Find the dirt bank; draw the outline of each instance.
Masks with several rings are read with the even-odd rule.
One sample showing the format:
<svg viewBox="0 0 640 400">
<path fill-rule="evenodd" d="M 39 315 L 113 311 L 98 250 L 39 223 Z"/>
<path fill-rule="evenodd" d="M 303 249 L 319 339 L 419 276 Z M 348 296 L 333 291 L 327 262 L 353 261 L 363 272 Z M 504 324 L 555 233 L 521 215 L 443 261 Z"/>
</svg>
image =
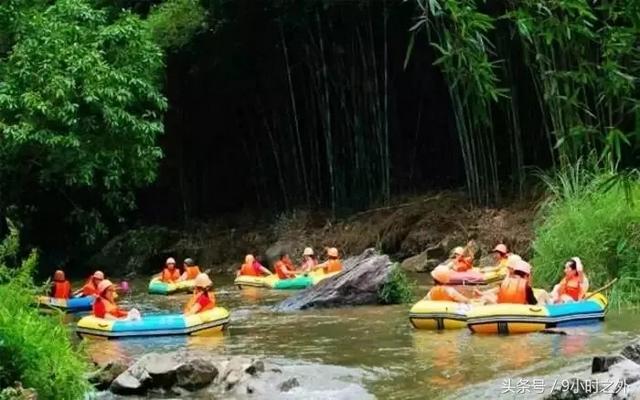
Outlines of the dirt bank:
<svg viewBox="0 0 640 400">
<path fill-rule="evenodd" d="M 440 259 L 454 246 L 465 243 L 470 239 L 475 239 L 483 255 L 497 242 L 506 242 L 515 252 L 528 256 L 533 235 L 534 201 L 520 201 L 503 208 L 472 208 L 464 195 L 452 191 L 396 200 L 396 204 L 353 214 L 347 218 L 332 221 L 326 213 L 318 212 L 296 211 L 279 216 L 275 221 L 251 224 L 247 222 L 224 226 L 219 223 L 202 223 L 189 227 L 189 231 L 178 231 L 160 227 L 144 227 L 126 232 L 112 239 L 91 261 L 91 265 L 101 267 L 111 273 L 144 274 L 158 270 L 167 256 L 180 258 L 192 257 L 202 266 L 216 272 L 227 272 L 235 270 L 246 253 L 263 254 L 270 248 L 286 247 L 296 261 L 305 246 L 313 246 L 319 253 L 326 246 L 336 246 L 346 256 L 358 254 L 368 247 L 375 247 L 399 261 L 421 254 L 419 266 L 408 265 L 407 269 L 424 270 L 425 259 Z"/>
</svg>

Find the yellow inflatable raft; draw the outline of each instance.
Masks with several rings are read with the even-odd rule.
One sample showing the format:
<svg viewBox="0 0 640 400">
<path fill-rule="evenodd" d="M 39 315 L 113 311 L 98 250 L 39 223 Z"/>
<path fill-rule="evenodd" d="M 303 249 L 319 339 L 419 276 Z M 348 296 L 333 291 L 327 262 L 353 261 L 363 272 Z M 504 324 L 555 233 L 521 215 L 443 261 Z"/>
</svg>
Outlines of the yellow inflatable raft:
<svg viewBox="0 0 640 400">
<path fill-rule="evenodd" d="M 569 303 L 538 306 L 538 305 L 504 304 L 498 304 L 475 307 L 467 313 L 467 326 L 474 333 L 498 334 L 538 332 L 548 328 L 564 327 L 598 323 L 604 319 L 608 303 L 606 297 L 601 294 L 597 294 L 586 300 Z"/>
<path fill-rule="evenodd" d="M 223 330 L 229 324 L 229 312 L 223 307 L 216 308 L 196 314 L 188 316 L 182 314 L 154 315 L 143 316 L 140 320 L 135 321 L 119 320 L 107 320 L 90 315 L 80 319 L 76 327 L 77 334 L 83 337 L 92 337 L 115 338 L 149 336 L 186 335 L 200 335 Z"/>
<path fill-rule="evenodd" d="M 436 330 L 460 329 L 466 327 L 467 319 L 467 314 L 472 306 L 468 304 L 446 301 L 421 300 L 412 307 L 409 314 L 409 319 L 412 325 L 417 329 Z"/>
</svg>

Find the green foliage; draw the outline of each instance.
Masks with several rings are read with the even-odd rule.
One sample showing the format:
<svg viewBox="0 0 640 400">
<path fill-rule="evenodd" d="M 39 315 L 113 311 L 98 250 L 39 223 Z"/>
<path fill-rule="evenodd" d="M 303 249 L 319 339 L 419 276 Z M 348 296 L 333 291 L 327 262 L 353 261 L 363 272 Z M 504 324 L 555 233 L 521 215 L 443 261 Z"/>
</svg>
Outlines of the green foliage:
<svg viewBox="0 0 640 400">
<path fill-rule="evenodd" d="M 16 257 L 15 251 L 19 246 L 19 236 L 17 230 L 12 227 L 9 236 L 5 238 L 0 246 L 0 320 L 0 388 L 11 386 L 18 380 L 26 387 L 37 389 L 39 399 L 49 400 L 67 399 L 72 400 L 83 398 L 90 388 L 83 376 L 88 367 L 80 354 L 72 347 L 66 327 L 57 317 L 44 317 L 39 315 L 37 310 L 32 305 L 34 296 L 39 292 L 34 285 L 31 276 L 37 265 L 37 253 L 33 252 L 21 264 L 19 268 L 9 268 L 5 261 Z"/>
<path fill-rule="evenodd" d="M 504 3 L 505 7 L 493 7 L 480 0 L 416 0 L 420 10 L 419 21 L 413 29 L 425 27 L 431 44 L 440 56 L 434 64 L 439 66 L 447 79 L 465 165 L 468 188 L 473 200 L 486 202 L 497 196 L 496 151 L 494 143 L 508 144 L 516 161 L 514 165 L 522 182 L 524 143 L 519 122 L 531 114 L 531 104 L 518 99 L 518 92 L 534 92 L 541 120 L 539 128 L 546 134 L 552 159 L 566 166 L 593 152 L 615 167 L 637 149 L 640 142 L 639 114 L 640 94 L 637 82 L 640 75 L 640 3 L 627 1 L 591 2 L 580 0 L 527 0 Z M 509 130 L 506 142 L 495 127 L 505 123 Z M 522 70 L 516 76 L 514 69 Z M 502 43 L 496 48 L 492 43 Z"/>
<path fill-rule="evenodd" d="M 640 301 L 640 292 L 636 288 L 640 273 L 640 204 L 630 200 L 640 195 L 640 180 L 631 173 L 623 178 L 616 177 L 610 170 L 592 164 L 580 162 L 574 166 L 568 166 L 554 175 L 544 177 L 552 197 L 541 208 L 534 244 L 534 278 L 538 284 L 549 288 L 560 280 L 563 273 L 564 264 L 569 258 L 577 256 L 582 259 L 592 290 L 615 278 L 619 278 L 609 300 L 615 305 L 628 305 Z"/>
<path fill-rule="evenodd" d="M 457 131 L 467 174 L 467 186 L 472 199 L 483 204 L 494 202 L 499 198 L 496 152 L 493 132 L 492 105 L 505 95 L 505 90 L 499 87 L 500 83 L 497 73 L 499 60 L 492 60 L 490 56 L 493 45 L 488 35 L 495 29 L 495 18 L 479 10 L 476 0 L 417 0 L 422 13 L 413 29 L 425 26 L 430 43 L 438 52 L 439 58 L 433 63 L 442 69 L 449 87 Z"/>
<path fill-rule="evenodd" d="M 148 23 L 155 40 L 163 49 L 178 49 L 187 44 L 196 33 L 206 27 L 206 11 L 201 5 L 199 0 L 168 0 L 152 10 L 148 18 Z"/>
<path fill-rule="evenodd" d="M 416 286 L 414 281 L 411 281 L 400 267 L 398 263 L 395 263 L 392 267 L 387 281 L 380 290 L 378 294 L 378 299 L 381 304 L 388 304 L 411 303 L 415 298 L 415 290 Z"/>
<path fill-rule="evenodd" d="M 161 118 L 167 102 L 159 90 L 163 64 L 161 50 L 153 41 L 144 22 L 128 12 L 111 21 L 105 11 L 93 9 L 86 0 L 60 0 L 45 8 L 32 8 L 27 11 L 12 2 L 0 4 L 0 15 L 12 20 L 17 39 L 7 57 L 0 60 L 0 132 L 0 212 L 13 204 L 24 207 L 30 193 L 39 190 L 53 193 L 68 201 L 71 219 L 102 231 L 100 207 L 92 208 L 95 199 L 86 200 L 88 190 L 100 194 L 100 199 L 109 211 L 118 216 L 133 207 L 132 189 L 153 182 L 161 152 L 155 139 L 163 130 Z M 86 238 L 95 238 L 95 230 L 89 230 Z"/>
</svg>

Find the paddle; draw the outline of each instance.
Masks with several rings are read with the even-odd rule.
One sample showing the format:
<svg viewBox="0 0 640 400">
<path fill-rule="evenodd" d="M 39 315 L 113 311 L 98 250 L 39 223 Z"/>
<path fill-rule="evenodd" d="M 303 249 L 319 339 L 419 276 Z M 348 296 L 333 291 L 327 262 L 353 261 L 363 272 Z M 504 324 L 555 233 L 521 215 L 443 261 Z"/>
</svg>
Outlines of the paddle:
<svg viewBox="0 0 640 400">
<path fill-rule="evenodd" d="M 615 278 L 602 287 L 592 292 L 587 296 L 586 296 L 584 300 L 586 300 L 599 293 L 611 287 L 618 279 L 619 278 Z"/>
</svg>

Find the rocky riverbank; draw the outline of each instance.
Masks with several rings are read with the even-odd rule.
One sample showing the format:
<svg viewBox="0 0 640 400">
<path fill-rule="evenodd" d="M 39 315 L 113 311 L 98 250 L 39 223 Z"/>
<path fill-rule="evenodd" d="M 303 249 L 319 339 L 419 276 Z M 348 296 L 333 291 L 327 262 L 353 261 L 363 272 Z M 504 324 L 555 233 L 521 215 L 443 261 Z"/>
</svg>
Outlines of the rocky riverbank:
<svg viewBox="0 0 640 400">
<path fill-rule="evenodd" d="M 281 369 L 266 360 L 236 356 L 232 357 L 215 357 L 207 354 L 177 353 L 164 354 L 152 353 L 146 354 L 130 366 L 118 363 L 113 363 L 103 366 L 88 378 L 98 390 L 106 390 L 119 395 L 163 395 L 184 396 L 190 393 L 202 391 L 211 395 L 230 396 L 237 395 L 263 397 L 270 393 L 287 392 L 300 385 L 297 377 L 285 375 Z"/>
<path fill-rule="evenodd" d="M 281 215 L 273 221 L 241 216 L 217 223 L 200 223 L 178 230 L 155 226 L 134 229 L 116 236 L 97 254 L 90 259 L 90 266 L 104 269 L 109 274 L 145 275 L 158 270 L 169 255 L 178 258 L 193 257 L 203 267 L 217 273 L 227 273 L 235 270 L 246 253 L 268 256 L 269 250 L 286 248 L 296 261 L 305 246 L 314 246 L 319 254 L 325 246 L 337 246 L 345 257 L 360 254 L 367 248 L 373 247 L 397 260 L 405 260 L 402 267 L 407 270 L 425 272 L 444 258 L 450 249 L 471 239 L 476 241 L 481 253 L 485 253 L 498 242 L 506 242 L 517 254 L 528 255 L 533 234 L 534 201 L 517 202 L 505 208 L 478 208 L 469 206 L 469 201 L 460 193 L 445 192 L 419 197 L 397 199 L 393 205 L 357 213 L 335 221 L 327 213 L 319 212 L 297 211 Z"/>
</svg>

